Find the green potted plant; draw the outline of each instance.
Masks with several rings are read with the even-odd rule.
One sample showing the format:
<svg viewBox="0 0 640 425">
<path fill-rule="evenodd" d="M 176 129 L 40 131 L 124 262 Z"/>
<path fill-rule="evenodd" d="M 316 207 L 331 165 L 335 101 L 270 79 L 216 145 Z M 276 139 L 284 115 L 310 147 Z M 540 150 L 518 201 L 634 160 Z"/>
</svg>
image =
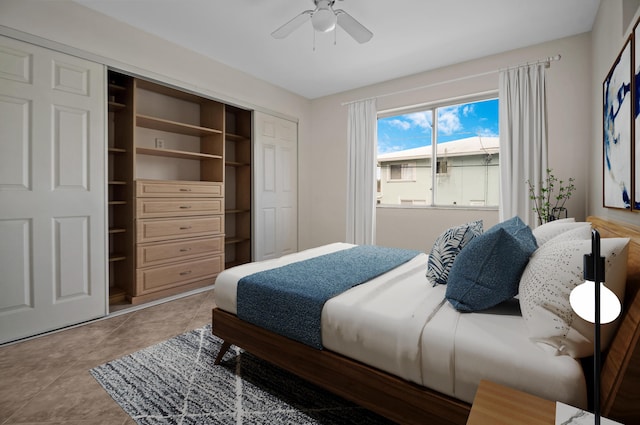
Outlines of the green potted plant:
<svg viewBox="0 0 640 425">
<path fill-rule="evenodd" d="M 540 224 L 555 220 L 567 215 L 567 210 L 565 206 L 566 201 L 570 198 L 575 189 L 574 178 L 569 178 L 567 182 L 560 180 L 554 176 L 551 169 L 546 169 L 547 175 L 544 181 L 539 182 L 539 192 L 536 192 L 536 187 L 528 179 L 526 182 L 528 186 L 530 198 L 534 203 L 532 209 L 537 215 Z"/>
</svg>

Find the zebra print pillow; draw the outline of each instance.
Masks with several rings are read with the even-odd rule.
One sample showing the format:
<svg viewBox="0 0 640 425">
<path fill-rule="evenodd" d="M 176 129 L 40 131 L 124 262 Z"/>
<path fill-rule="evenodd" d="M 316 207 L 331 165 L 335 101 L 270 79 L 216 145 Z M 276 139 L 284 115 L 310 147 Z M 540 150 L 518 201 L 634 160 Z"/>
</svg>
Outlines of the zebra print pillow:
<svg viewBox="0 0 640 425">
<path fill-rule="evenodd" d="M 426 276 L 433 285 L 442 284 L 446 284 L 453 263 L 456 257 L 463 247 L 475 237 L 483 233 L 483 220 L 476 221 L 449 228 L 438 237 L 433 246 L 429 255 Z"/>
</svg>

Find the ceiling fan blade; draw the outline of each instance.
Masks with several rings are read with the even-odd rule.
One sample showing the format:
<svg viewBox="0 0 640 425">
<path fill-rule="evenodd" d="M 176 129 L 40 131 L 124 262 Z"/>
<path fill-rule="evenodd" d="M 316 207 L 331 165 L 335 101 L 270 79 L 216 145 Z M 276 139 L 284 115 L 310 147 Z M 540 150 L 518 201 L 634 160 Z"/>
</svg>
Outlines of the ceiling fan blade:
<svg viewBox="0 0 640 425">
<path fill-rule="evenodd" d="M 311 16 L 313 10 L 306 10 L 289 21 L 271 33 L 272 36 L 277 39 L 281 39 L 286 37 L 308 20 Z"/>
<path fill-rule="evenodd" d="M 335 12 L 337 16 L 337 24 L 342 28 L 358 42 L 360 43 L 364 43 L 368 41 L 373 37 L 373 33 L 356 20 L 350 15 L 342 9 L 336 9 Z"/>
</svg>

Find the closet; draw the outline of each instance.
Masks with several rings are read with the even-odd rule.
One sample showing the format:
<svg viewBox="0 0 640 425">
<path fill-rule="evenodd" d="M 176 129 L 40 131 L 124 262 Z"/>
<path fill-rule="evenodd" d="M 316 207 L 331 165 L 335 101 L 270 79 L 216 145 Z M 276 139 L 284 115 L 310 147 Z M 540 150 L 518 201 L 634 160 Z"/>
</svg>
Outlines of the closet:
<svg viewBox="0 0 640 425">
<path fill-rule="evenodd" d="M 109 132 L 108 142 L 109 172 L 108 182 L 109 198 L 109 292 L 111 304 L 131 303 L 136 304 L 213 284 L 216 276 L 228 264 L 240 264 L 251 260 L 251 111 L 160 84 L 109 70 L 108 80 Z"/>
</svg>

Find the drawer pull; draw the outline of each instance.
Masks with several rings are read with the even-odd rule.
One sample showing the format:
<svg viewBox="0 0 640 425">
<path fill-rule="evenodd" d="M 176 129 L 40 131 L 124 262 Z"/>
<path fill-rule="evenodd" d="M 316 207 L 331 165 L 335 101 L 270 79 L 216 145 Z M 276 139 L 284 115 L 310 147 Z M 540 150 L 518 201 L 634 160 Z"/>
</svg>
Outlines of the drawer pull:
<svg viewBox="0 0 640 425">
<path fill-rule="evenodd" d="M 191 248 L 182 248 L 178 251 L 181 252 L 186 252 L 191 251 Z"/>
<path fill-rule="evenodd" d="M 184 205 L 182 206 L 178 207 L 181 209 L 189 209 L 193 207 L 190 205 Z"/>
<path fill-rule="evenodd" d="M 189 188 L 180 188 L 179 191 L 184 192 L 190 192 L 193 190 Z"/>
<path fill-rule="evenodd" d="M 180 276 L 183 276 L 191 274 L 192 271 L 190 270 L 182 272 L 181 271 Z"/>
<path fill-rule="evenodd" d="M 182 226 L 181 225 L 180 230 L 186 230 L 191 229 L 192 226 Z"/>
</svg>

